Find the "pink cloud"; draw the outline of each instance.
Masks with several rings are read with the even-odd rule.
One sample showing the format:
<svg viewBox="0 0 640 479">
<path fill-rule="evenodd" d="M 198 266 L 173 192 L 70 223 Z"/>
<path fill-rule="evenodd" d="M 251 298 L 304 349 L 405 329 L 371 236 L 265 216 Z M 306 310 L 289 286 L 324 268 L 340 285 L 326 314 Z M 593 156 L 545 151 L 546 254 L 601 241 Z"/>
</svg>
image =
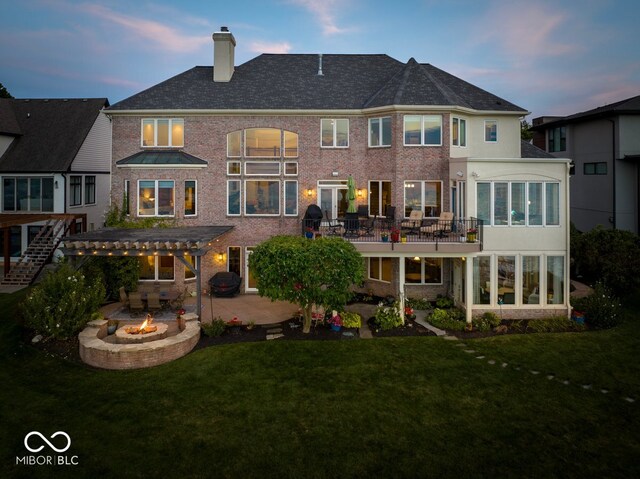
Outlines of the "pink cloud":
<svg viewBox="0 0 640 479">
<path fill-rule="evenodd" d="M 318 0 L 290 0 L 290 3 L 307 9 L 316 19 L 322 28 L 322 34 L 327 35 L 340 34 L 348 31 L 350 29 L 338 27 L 334 14 L 334 12 L 339 11 L 345 7 L 346 0 L 326 0 L 322 1 Z"/>
<path fill-rule="evenodd" d="M 141 38 L 161 48 L 166 51 L 177 52 L 194 51 L 207 44 L 211 41 L 209 37 L 205 35 L 189 36 L 181 33 L 175 29 L 158 22 L 138 17 L 130 16 L 115 12 L 104 6 L 93 4 L 82 4 L 79 8 L 86 13 L 106 21 L 116 24 L 125 29 L 130 34 Z"/>
<path fill-rule="evenodd" d="M 250 52 L 259 53 L 270 53 L 285 54 L 291 52 L 292 46 L 287 42 L 275 42 L 273 43 L 256 41 L 250 43 L 248 48 Z"/>
</svg>

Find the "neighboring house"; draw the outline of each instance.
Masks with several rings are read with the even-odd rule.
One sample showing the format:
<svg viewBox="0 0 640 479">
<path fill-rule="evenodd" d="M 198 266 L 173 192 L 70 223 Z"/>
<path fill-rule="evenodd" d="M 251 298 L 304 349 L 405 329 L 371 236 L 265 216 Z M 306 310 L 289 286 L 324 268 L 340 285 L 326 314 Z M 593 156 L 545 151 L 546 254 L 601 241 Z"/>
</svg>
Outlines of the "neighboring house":
<svg viewBox="0 0 640 479">
<path fill-rule="evenodd" d="M 556 156 L 571 158 L 575 163 L 575 171 L 571 178 L 571 219 L 579 230 L 587 231 L 599 225 L 609 228 L 617 228 L 639 233 L 640 221 L 640 95 L 605 106 L 564 117 L 540 117 L 533 120 L 534 144 Z"/>
<path fill-rule="evenodd" d="M 406 64 L 385 55 L 329 55 L 263 54 L 239 66 L 234 66 L 235 37 L 225 29 L 214 34 L 214 68 L 198 66 L 109 107 L 113 130 L 112 200 L 118 204 L 126 197 L 131 216 L 172 218 L 181 226 L 234 226 L 216 239 L 201 263 L 205 280 L 218 271 L 235 271 L 243 277 L 243 292 L 257 291 L 247 263 L 253 247 L 276 234 L 302 234 L 304 212 L 310 204 L 318 204 L 331 218 L 344 217 L 347 206 L 347 178 L 352 174 L 357 187 L 357 202 L 377 224 L 367 235 L 345 235 L 365 257 L 368 278 L 362 290 L 382 295 L 435 298 L 438 294 L 449 295 L 467 311 L 468 318 L 488 310 L 501 312 L 504 317 L 535 317 L 568 313 L 568 160 L 557 159 L 520 140 L 520 119 L 527 111 L 433 66 L 410 59 Z M 143 280 L 181 285 L 193 274 L 164 249 L 160 256 L 141 254 Z M 408 220 L 412 214 L 424 217 L 411 224 L 407 243 L 383 242 L 381 232 Z M 435 223 L 444 212 L 453 212 L 455 221 Z M 330 233 L 329 222 L 322 221 L 319 232 Z M 348 223 L 344 222 L 334 233 L 343 234 Z M 153 248 L 153 234 L 150 230 L 148 246 Z M 467 233 L 477 228 L 476 238 Z"/>
<path fill-rule="evenodd" d="M 21 284 L 30 281 L 28 271 L 34 273 L 38 268 L 26 267 L 24 263 L 29 263 L 37 257 L 44 262 L 52 251 L 47 251 L 57 245 L 55 238 L 67 231 L 82 231 L 102 227 L 104 212 L 109 206 L 111 143 L 111 127 L 109 118 L 103 114 L 103 109 L 110 106 L 106 98 L 92 99 L 0 99 L 0 154 L 1 242 L 4 259 L 5 282 L 8 281 L 9 258 L 15 263 L 13 275 L 19 274 Z M 37 236 L 39 244 L 36 251 L 28 251 L 28 247 Z"/>
</svg>

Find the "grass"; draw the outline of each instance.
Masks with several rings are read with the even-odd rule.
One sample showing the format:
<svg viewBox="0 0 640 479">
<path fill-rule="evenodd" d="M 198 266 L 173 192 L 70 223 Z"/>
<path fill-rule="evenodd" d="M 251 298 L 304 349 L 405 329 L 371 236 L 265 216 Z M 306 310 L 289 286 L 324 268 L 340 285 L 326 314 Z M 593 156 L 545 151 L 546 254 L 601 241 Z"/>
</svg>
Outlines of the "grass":
<svg viewBox="0 0 640 479">
<path fill-rule="evenodd" d="M 35 429 L 47 436 L 62 429 L 73 438 L 69 454 L 78 455 L 79 466 L 59 467 L 55 474 L 64 477 L 408 477 L 635 477 L 640 473 L 640 402 L 630 403 L 622 398 L 629 396 L 640 399 L 640 369 L 636 357 L 639 346 L 637 319 L 603 332 L 508 336 L 465 341 L 477 354 L 464 353 L 464 348 L 439 338 L 380 338 L 366 341 L 268 342 L 236 344 L 203 349 L 169 364 L 145 370 L 114 372 L 93 369 L 48 356 L 19 342 L 19 331 L 9 317 L 0 322 L 1 392 L 0 477 L 51 477 L 52 467 L 15 466 L 15 457 L 25 455 L 24 436 Z M 0 296 L 0 310 L 11 312 L 22 295 Z M 593 384 L 592 390 L 582 389 L 582 384 Z M 571 381 L 568 386 L 554 378 Z"/>
</svg>

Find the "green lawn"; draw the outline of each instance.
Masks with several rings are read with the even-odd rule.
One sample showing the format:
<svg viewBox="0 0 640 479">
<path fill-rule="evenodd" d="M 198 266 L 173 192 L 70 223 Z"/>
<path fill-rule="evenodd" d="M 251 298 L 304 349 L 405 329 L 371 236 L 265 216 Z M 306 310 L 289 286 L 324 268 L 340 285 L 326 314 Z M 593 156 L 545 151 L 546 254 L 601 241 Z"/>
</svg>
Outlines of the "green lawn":
<svg viewBox="0 0 640 479">
<path fill-rule="evenodd" d="M 0 325 L 1 477 L 125 477 L 497 477 L 637 477 L 640 473 L 640 402 L 628 403 L 624 397 L 640 398 L 638 322 L 630 321 L 611 331 L 574 334 L 511 336 L 466 341 L 467 349 L 439 338 L 395 338 L 352 341 L 299 342 L 267 342 L 221 346 L 198 351 L 168 365 L 130 372 L 100 371 L 47 356 L 19 342 L 19 333 L 6 312 Z M 27 454 L 22 439 L 34 429 L 48 436 L 61 429 L 73 438 L 68 454 L 78 455 L 80 466 L 41 467 L 15 466 L 15 457 Z M 0 311 L 11 311 L 20 294 L 0 297 Z"/>
</svg>

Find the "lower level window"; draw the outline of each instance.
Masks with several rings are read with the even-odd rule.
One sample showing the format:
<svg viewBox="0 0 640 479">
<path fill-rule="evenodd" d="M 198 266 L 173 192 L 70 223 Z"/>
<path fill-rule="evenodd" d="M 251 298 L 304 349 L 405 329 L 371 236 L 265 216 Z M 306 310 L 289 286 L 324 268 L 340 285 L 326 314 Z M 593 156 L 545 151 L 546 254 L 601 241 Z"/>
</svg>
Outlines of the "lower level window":
<svg viewBox="0 0 640 479">
<path fill-rule="evenodd" d="M 412 258 L 405 258 L 405 283 L 410 284 L 442 284 L 442 258 L 426 258 L 414 257 Z"/>
<path fill-rule="evenodd" d="M 157 281 L 174 281 L 174 256 L 148 256 L 146 257 L 140 257 L 140 280 Z"/>
<path fill-rule="evenodd" d="M 491 302 L 490 292 L 491 282 L 491 257 L 487 256 L 473 258 L 473 304 L 490 304 Z"/>
<path fill-rule="evenodd" d="M 369 260 L 369 279 L 372 279 L 387 282 L 391 282 L 392 276 L 392 262 L 391 258 L 384 258 L 370 257 Z"/>
<path fill-rule="evenodd" d="M 564 304 L 564 256 L 547 256 L 547 304 Z"/>
<path fill-rule="evenodd" d="M 231 272 L 235 272 L 238 276 L 242 276 L 241 271 L 241 248 L 238 246 L 228 246 L 227 265 L 227 271 Z"/>
</svg>

